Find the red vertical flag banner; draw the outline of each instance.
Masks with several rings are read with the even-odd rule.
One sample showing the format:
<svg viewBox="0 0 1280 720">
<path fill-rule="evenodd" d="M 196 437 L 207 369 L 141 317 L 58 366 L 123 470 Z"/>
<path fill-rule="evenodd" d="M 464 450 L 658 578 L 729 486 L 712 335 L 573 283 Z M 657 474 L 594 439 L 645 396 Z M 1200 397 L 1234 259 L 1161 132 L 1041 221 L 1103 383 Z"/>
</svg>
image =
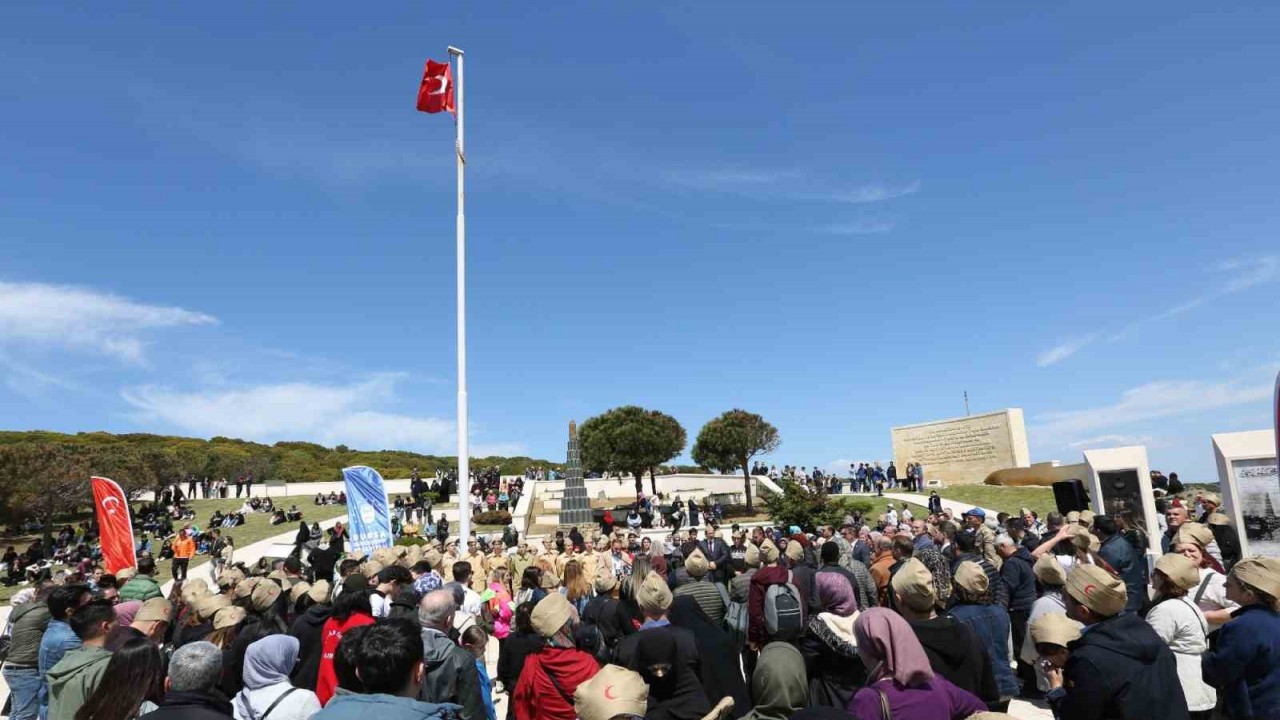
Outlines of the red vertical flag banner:
<svg viewBox="0 0 1280 720">
<path fill-rule="evenodd" d="M 91 484 L 94 501 L 96 517 L 99 527 L 102 553 L 104 565 L 107 572 L 113 574 L 124 568 L 136 567 L 136 558 L 134 550 L 134 538 L 128 501 L 119 485 L 111 479 L 91 476 Z"/>
<path fill-rule="evenodd" d="M 455 91 L 450 64 L 427 60 L 420 85 L 417 101 L 417 110 L 434 114 L 445 110 L 456 114 Z"/>
</svg>

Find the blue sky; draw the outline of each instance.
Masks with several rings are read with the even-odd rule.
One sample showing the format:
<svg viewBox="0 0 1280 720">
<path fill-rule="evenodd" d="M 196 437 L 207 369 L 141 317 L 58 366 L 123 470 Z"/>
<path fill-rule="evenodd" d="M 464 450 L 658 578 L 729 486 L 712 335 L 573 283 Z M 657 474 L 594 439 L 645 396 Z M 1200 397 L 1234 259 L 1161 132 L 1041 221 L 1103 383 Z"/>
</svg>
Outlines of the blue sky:
<svg viewBox="0 0 1280 720">
<path fill-rule="evenodd" d="M 1214 7 L 1160 3 L 1054 7 L 1015 2 L 921 7 L 860 3 L 575 3 L 395 4 L 367 8 L 335 3 L 136 3 L 114 6 L 42 2 L 0 10 L 0 102 L 5 118 L 0 155 L 0 428 L 139 431 L 454 452 L 453 123 L 412 108 L 422 62 L 455 43 L 467 50 L 470 423 L 475 450 L 562 458 L 565 423 L 629 402 L 673 413 L 694 437 L 702 422 L 735 405 L 762 413 L 779 427 L 784 443 L 774 462 L 812 466 L 889 456 L 889 427 L 962 414 L 965 390 L 975 410 L 1024 407 L 1034 460 L 1078 461 L 1081 448 L 1146 442 L 1155 466 L 1197 481 L 1214 477 L 1210 433 L 1268 427 L 1271 381 L 1280 365 L 1277 312 L 1280 97 L 1274 91 L 1280 6 L 1270 2 Z"/>
</svg>

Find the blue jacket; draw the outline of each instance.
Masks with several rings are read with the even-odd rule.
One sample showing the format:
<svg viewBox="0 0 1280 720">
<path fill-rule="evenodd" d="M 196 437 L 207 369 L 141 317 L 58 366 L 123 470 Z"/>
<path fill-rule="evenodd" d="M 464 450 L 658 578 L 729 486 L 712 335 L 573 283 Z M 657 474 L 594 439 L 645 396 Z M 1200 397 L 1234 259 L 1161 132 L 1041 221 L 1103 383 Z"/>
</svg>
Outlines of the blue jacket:
<svg viewBox="0 0 1280 720">
<path fill-rule="evenodd" d="M 340 694 L 333 697 L 327 706 L 313 716 L 313 720 L 370 720 L 374 717 L 378 720 L 450 720 L 459 717 L 460 706 L 450 703 L 439 704 L 422 702 L 415 699 L 383 694 Z"/>
<path fill-rule="evenodd" d="M 1225 695 L 1228 714 L 1232 719 L 1280 717 L 1280 646 L 1280 614 L 1260 605 L 1248 605 L 1234 612 L 1232 620 L 1224 625 L 1219 632 L 1217 649 L 1202 656 L 1203 679 Z"/>
<path fill-rule="evenodd" d="M 1138 557 L 1132 545 L 1120 535 L 1116 533 L 1101 543 L 1098 553 L 1116 572 L 1126 585 L 1127 595 L 1126 611 L 1137 611 L 1146 597 L 1146 583 L 1144 579 L 1143 567 L 1145 560 Z"/>
<path fill-rule="evenodd" d="M 956 604 L 949 612 L 953 617 L 969 626 L 981 641 L 986 655 L 990 662 L 1001 697 L 1016 697 L 1019 693 L 1019 685 L 1009 659 L 1010 615 L 1004 609 L 994 605 Z"/>
<path fill-rule="evenodd" d="M 67 622 L 55 619 L 50 621 L 41 640 L 38 656 L 38 668 L 41 678 L 41 684 L 39 692 L 40 718 L 46 718 L 49 701 L 49 688 L 48 671 L 62 659 L 66 652 L 81 647 L 82 642 L 71 629 Z"/>
</svg>

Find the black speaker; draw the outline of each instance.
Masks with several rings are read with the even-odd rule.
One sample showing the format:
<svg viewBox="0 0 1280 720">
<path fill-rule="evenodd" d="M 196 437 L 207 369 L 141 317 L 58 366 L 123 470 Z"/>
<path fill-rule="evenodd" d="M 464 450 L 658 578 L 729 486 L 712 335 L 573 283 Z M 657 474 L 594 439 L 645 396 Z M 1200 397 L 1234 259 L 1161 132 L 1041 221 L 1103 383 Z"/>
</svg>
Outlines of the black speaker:
<svg viewBox="0 0 1280 720">
<path fill-rule="evenodd" d="M 1058 511 L 1064 515 L 1073 511 L 1077 512 L 1089 509 L 1089 498 L 1083 482 L 1077 478 L 1053 483 L 1054 498 Z"/>
</svg>

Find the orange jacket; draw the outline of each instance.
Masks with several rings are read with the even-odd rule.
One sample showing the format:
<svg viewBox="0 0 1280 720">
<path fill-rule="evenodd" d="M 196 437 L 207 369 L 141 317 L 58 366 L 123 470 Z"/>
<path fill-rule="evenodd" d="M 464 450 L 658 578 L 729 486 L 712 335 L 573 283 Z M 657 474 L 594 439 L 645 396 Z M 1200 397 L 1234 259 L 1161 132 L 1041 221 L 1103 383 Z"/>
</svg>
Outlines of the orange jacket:
<svg viewBox="0 0 1280 720">
<path fill-rule="evenodd" d="M 189 559 L 195 556 L 195 544 L 193 539 L 189 537 L 184 538 L 177 537 L 172 541 L 171 548 L 176 559 Z"/>
</svg>

